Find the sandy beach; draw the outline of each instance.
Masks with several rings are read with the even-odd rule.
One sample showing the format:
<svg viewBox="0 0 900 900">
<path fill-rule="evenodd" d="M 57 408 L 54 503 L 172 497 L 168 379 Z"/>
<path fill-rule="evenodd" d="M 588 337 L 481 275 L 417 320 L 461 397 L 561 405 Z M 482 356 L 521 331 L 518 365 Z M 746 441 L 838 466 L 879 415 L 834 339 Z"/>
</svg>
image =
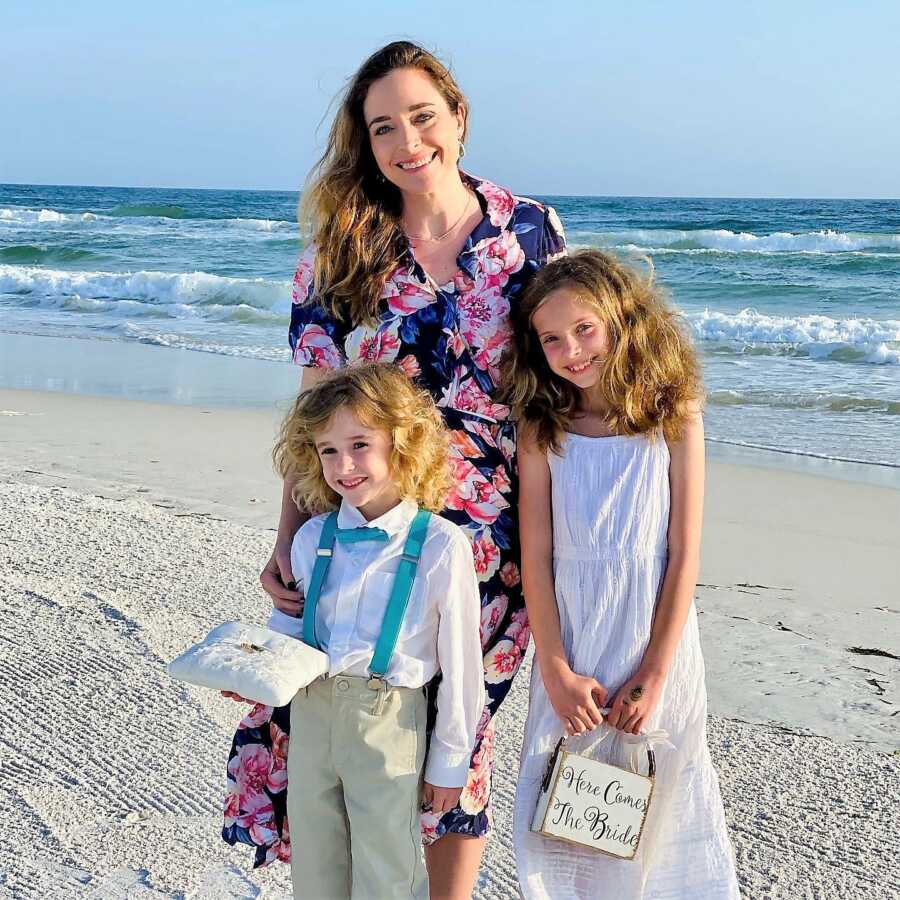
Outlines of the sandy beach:
<svg viewBox="0 0 900 900">
<path fill-rule="evenodd" d="M 11 897 L 287 898 L 290 884 L 284 865 L 252 873 L 248 848 L 228 848 L 219 838 L 224 766 L 239 708 L 209 692 L 174 684 L 165 676 L 164 663 L 213 625 L 232 617 L 262 621 L 270 605 L 256 582 L 276 524 L 280 487 L 270 469 L 269 452 L 278 410 L 173 405 L 22 390 L 0 390 L 0 666 L 0 701 L 11 721 L 0 739 L 0 801 L 7 812 L 0 852 L 0 894 Z M 768 458 L 711 447 L 702 573 L 697 595 L 710 701 L 710 747 L 719 775 L 743 893 L 749 898 L 876 898 L 898 896 L 896 807 L 899 800 L 900 614 L 896 588 L 900 574 L 900 490 L 835 468 L 833 476 L 776 468 Z M 498 726 L 495 823 L 476 897 L 516 897 L 510 819 L 528 676 L 527 667 L 517 679 Z"/>
</svg>

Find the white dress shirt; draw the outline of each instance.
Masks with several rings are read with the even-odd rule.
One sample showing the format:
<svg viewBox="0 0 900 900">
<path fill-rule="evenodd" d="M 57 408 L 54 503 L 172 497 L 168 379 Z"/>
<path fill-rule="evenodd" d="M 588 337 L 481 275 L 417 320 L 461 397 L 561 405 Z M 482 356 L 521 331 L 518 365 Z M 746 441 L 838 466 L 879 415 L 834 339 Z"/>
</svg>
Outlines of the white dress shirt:
<svg viewBox="0 0 900 900">
<path fill-rule="evenodd" d="M 385 678 L 392 687 L 422 688 L 440 671 L 443 675 L 437 694 L 437 716 L 426 765 L 425 780 L 438 787 L 464 786 L 478 723 L 485 704 L 482 653 L 480 642 L 480 598 L 470 542 L 461 528 L 436 514 L 431 517 L 415 580 L 396 645 Z M 386 531 L 390 541 L 335 542 L 331 563 L 316 607 L 316 636 L 321 648 L 329 655 L 329 675 L 367 676 L 399 562 L 417 506 L 406 499 L 380 517 L 368 522 L 356 508 L 343 502 L 338 512 L 338 528 L 373 527 Z M 291 553 L 292 572 L 300 590 L 308 587 L 326 515 L 305 521 L 295 536 Z M 268 627 L 298 638 L 302 636 L 303 620 L 274 610 Z"/>
</svg>

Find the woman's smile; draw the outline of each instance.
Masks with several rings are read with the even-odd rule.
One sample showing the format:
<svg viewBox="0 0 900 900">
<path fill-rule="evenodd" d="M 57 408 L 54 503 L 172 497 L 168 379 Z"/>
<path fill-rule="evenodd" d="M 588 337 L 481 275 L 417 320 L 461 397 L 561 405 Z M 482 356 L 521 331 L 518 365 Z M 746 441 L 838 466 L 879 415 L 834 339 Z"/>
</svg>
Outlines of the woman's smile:
<svg viewBox="0 0 900 900">
<path fill-rule="evenodd" d="M 404 171 L 414 171 L 422 169 L 434 161 L 439 151 L 435 150 L 428 154 L 421 155 L 412 159 L 402 161 L 395 164 Z"/>
</svg>

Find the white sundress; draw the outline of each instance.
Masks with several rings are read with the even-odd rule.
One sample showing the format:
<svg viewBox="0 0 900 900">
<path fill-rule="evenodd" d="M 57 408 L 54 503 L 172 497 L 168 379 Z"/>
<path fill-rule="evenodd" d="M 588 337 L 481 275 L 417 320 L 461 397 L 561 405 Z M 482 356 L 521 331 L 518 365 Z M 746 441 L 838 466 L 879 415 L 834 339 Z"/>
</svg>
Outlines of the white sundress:
<svg viewBox="0 0 900 900">
<path fill-rule="evenodd" d="M 654 793 L 636 859 L 622 860 L 529 831 L 548 758 L 564 730 L 548 699 L 535 659 L 515 807 L 514 842 L 519 880 L 524 898 L 640 900 L 721 900 L 739 898 L 732 848 L 726 830 L 719 787 L 706 742 L 706 694 L 696 612 L 692 605 L 657 708 L 645 728 L 666 730 L 673 747 L 656 747 L 657 772 Z M 574 672 L 595 677 L 613 695 L 638 669 L 649 639 L 653 615 L 666 567 L 669 506 L 669 454 L 665 439 L 640 436 L 588 437 L 568 434 L 560 454 L 547 454 L 551 471 L 555 585 L 563 643 Z M 593 732 L 568 742 L 568 748 L 620 766 L 626 763 L 635 743 L 602 725 Z"/>
</svg>

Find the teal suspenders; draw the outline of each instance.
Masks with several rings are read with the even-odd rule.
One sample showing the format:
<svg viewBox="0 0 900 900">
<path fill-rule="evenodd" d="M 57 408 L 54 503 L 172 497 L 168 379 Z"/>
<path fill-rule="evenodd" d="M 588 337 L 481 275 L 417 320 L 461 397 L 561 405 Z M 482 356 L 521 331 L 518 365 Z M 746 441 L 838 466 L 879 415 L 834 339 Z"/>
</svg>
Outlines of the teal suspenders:
<svg viewBox="0 0 900 900">
<path fill-rule="evenodd" d="M 315 632 L 316 610 L 319 597 L 331 560 L 337 526 L 337 513 L 333 512 L 326 519 L 322 531 L 309 587 L 306 593 L 304 606 L 303 629 L 303 642 L 317 649 L 321 649 L 317 640 Z"/>
<path fill-rule="evenodd" d="M 415 578 L 419 560 L 432 513 L 419 509 L 411 525 L 395 578 L 370 667 L 370 673 L 374 676 L 383 678 L 387 670 L 396 644 Z"/>
<path fill-rule="evenodd" d="M 382 623 L 381 630 L 369 668 L 372 677 L 382 679 L 386 673 L 395 648 L 416 575 L 419 560 L 432 513 L 419 509 L 411 524 Z M 314 647 L 319 647 L 315 634 L 315 621 L 317 604 L 331 560 L 337 527 L 337 513 L 331 513 L 325 522 L 317 551 L 317 555 L 305 601 L 303 619 L 303 641 Z"/>
</svg>

